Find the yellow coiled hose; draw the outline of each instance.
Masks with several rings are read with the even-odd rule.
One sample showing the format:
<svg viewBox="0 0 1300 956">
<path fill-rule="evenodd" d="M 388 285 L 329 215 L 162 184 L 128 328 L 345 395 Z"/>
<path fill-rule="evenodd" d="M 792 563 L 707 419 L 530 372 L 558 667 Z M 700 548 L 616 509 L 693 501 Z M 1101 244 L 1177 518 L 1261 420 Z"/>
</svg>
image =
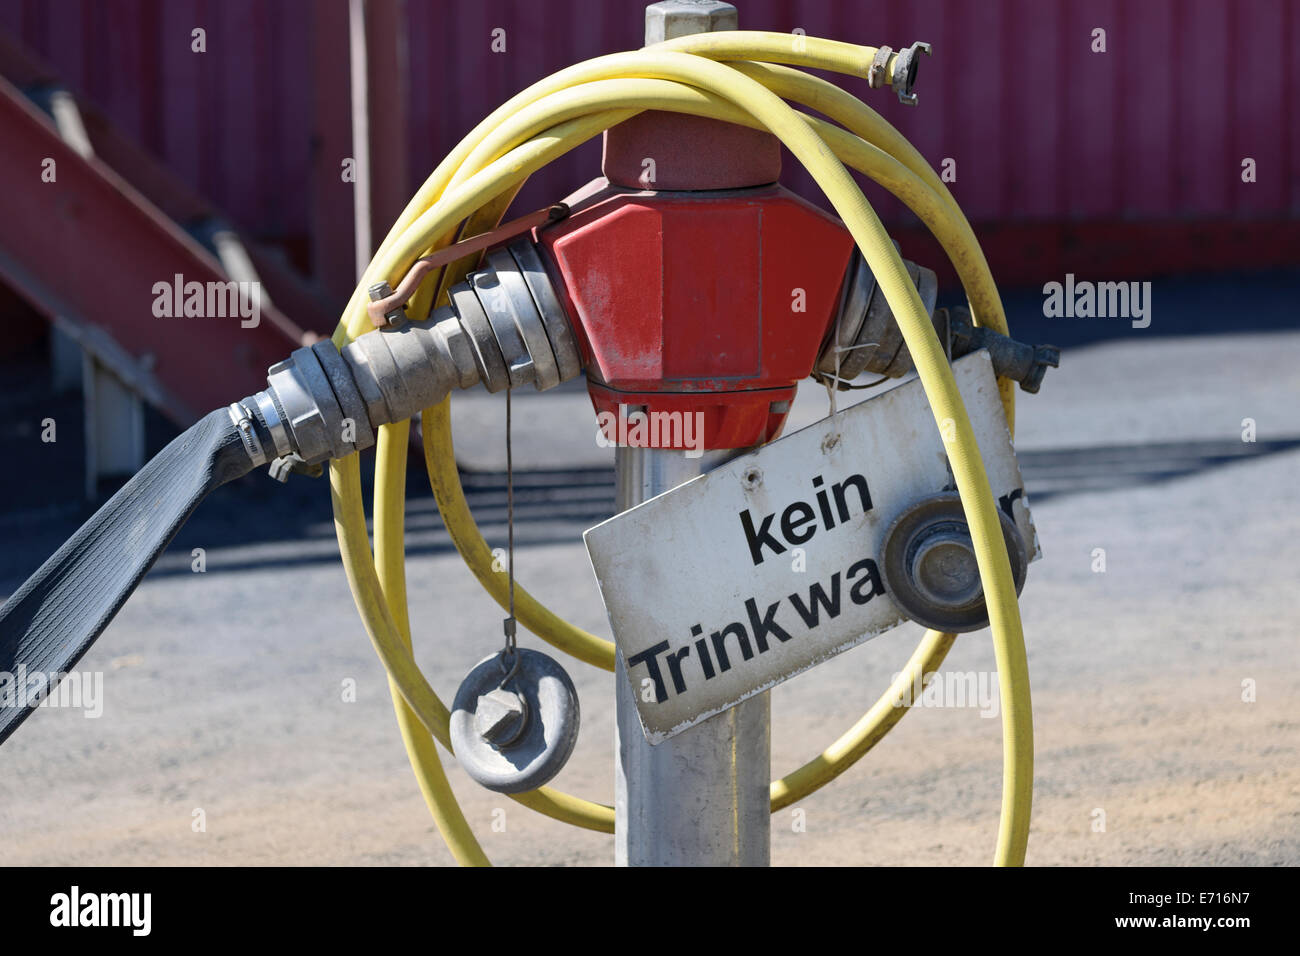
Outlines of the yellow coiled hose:
<svg viewBox="0 0 1300 956">
<path fill-rule="evenodd" d="M 527 176 L 556 157 L 643 109 L 664 109 L 768 129 L 808 168 L 854 237 L 900 325 L 941 431 L 968 519 L 989 609 L 1003 703 L 1004 768 L 1003 803 L 995 859 L 999 865 L 1023 863 L 1032 794 L 1032 731 L 1027 666 L 1013 581 L 992 497 L 966 412 L 934 329 L 882 225 L 844 167 L 844 162 L 875 179 L 908 204 L 936 235 L 959 273 L 977 322 L 1007 332 L 998 292 L 969 226 L 939 178 L 898 132 L 857 99 L 820 79 L 769 61 L 864 74 L 875 48 L 780 34 L 734 32 L 682 38 L 644 51 L 600 57 L 559 72 L 516 95 L 475 128 L 435 170 L 398 219 L 357 287 L 333 340 L 340 346 L 369 330 L 364 291 L 381 278 L 395 284 L 416 258 L 453 240 L 462 222 L 468 235 L 493 226 Z M 362 620 L 391 679 L 400 729 L 422 790 L 441 832 L 459 863 L 487 863 L 448 786 L 431 739 L 448 746 L 448 711 L 421 673 L 411 653 L 405 594 L 402 528 L 408 422 L 381 428 L 376 474 L 375 555 L 370 554 L 356 455 L 331 463 L 331 490 L 343 562 Z M 929 631 L 898 678 L 854 727 L 812 761 L 772 785 L 773 810 L 789 805 L 840 774 L 875 744 L 905 713 L 908 689 L 938 668 L 954 636 Z M 506 585 L 469 511 L 454 463 L 447 401 L 424 412 L 425 455 L 437 501 L 454 542 L 487 591 L 504 603 Z M 516 609 L 519 622 L 549 642 L 598 667 L 613 668 L 613 645 L 566 623 L 517 586 Z M 514 798 L 533 809 L 589 829 L 613 831 L 613 809 L 548 788 Z M 415 315 L 474 263 L 461 262 L 436 284 L 430 276 L 410 306 Z M 781 97 L 804 103 L 843 125 L 845 129 L 793 110 Z M 1013 422 L 1013 384 L 1002 382 L 1002 395 L 1009 422 Z"/>
</svg>

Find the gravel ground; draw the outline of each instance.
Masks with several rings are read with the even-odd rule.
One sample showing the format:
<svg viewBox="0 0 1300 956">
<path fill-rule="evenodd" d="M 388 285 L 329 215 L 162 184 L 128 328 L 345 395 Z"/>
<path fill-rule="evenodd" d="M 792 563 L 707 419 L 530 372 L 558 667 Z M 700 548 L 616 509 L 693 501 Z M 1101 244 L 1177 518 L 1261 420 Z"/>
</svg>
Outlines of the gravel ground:
<svg viewBox="0 0 1300 956">
<path fill-rule="evenodd" d="M 1035 703 L 1036 789 L 1030 864 L 1300 864 L 1300 648 L 1294 604 L 1300 549 L 1300 332 L 1293 329 L 1223 336 L 1131 335 L 1070 349 L 1040 396 L 1022 400 L 1018 443 L 1044 557 L 1032 566 L 1022 601 Z M 395 727 L 384 677 L 355 615 L 336 556 L 324 485 L 304 480 L 282 494 L 255 476 L 219 493 L 186 529 L 79 669 L 104 673 L 103 717 L 46 708 L 32 717 L 0 753 L 0 864 L 450 864 L 412 779 Z M 922 707 L 846 775 L 800 804 L 802 831 L 790 809 L 772 818 L 774 864 L 982 864 L 992 856 L 1000 792 L 1000 724 L 973 707 Z M 519 574 L 530 590 L 585 628 L 608 629 L 579 534 L 613 509 L 608 451 L 593 447 L 586 395 L 571 389 L 519 402 L 521 482 L 533 486 L 521 506 Z M 409 579 L 417 653 L 436 689 L 448 699 L 462 675 L 499 641 L 500 614 L 450 549 L 420 472 L 412 470 Z M 861 714 L 910 653 L 919 632 L 908 625 L 869 642 L 773 691 L 773 767 L 782 774 L 813 755 Z M 503 864 L 607 864 L 613 859 L 608 837 L 562 826 L 475 787 L 453 763 L 448 773 L 491 858 Z M 556 785 L 605 802 L 613 799 L 611 677 L 574 663 L 584 720 L 577 751 Z M 0 591 L 11 591 L 83 516 L 34 509 L 1 517 Z M 473 396 L 456 408 L 462 464 L 499 469 L 499 406 Z M 961 637 L 944 669 L 977 675 L 994 667 L 987 631 Z M 484 473 L 468 480 L 494 543 L 504 535 L 499 477 Z M 796 410 L 797 423 L 824 413 L 825 394 L 807 387 Z M 193 547 L 207 548 L 207 573 L 189 572 Z M 1258 442 L 1241 442 L 1243 418 L 1256 419 Z M 1105 549 L 1106 572 L 1093 571 L 1096 548 Z M 343 700 L 347 681 L 356 681 L 356 702 Z"/>
</svg>

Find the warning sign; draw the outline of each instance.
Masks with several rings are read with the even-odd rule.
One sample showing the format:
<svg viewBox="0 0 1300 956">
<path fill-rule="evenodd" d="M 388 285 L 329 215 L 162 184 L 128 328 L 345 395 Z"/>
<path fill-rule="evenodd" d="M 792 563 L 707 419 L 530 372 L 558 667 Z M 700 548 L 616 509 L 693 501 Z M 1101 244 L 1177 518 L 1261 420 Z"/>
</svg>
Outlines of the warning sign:
<svg viewBox="0 0 1300 956">
<path fill-rule="evenodd" d="M 954 487 L 942 441 L 919 381 L 914 380 L 723 465 L 586 531 L 585 540 L 648 741 L 657 743 L 895 625 L 904 619 L 885 588 L 878 563 L 883 534 L 895 517 L 915 501 Z M 980 350 L 955 362 L 952 369 L 969 413 L 993 492 L 1021 532 L 1032 556 L 1038 556 L 1036 539 L 988 354 Z"/>
</svg>

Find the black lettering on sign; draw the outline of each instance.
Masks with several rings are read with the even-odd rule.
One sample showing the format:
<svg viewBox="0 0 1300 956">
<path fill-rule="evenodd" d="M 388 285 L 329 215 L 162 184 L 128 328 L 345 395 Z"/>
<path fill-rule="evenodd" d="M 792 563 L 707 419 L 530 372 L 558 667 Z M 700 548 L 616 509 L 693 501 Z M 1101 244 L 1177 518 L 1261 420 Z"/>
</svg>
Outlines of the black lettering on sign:
<svg viewBox="0 0 1300 956">
<path fill-rule="evenodd" d="M 789 506 L 782 515 L 781 530 L 786 540 L 793 544 L 801 544 L 811 539 L 816 532 L 815 521 L 816 517 L 811 506 L 805 502 L 799 501 Z M 808 523 L 814 523 L 813 527 L 803 530 Z"/>
<path fill-rule="evenodd" d="M 695 645 L 704 675 L 706 680 L 713 679 L 716 675 L 712 660 L 709 654 L 707 645 L 704 639 L 701 638 L 695 641 Z M 692 633 L 698 633 L 698 625 L 692 628 Z"/>
<path fill-rule="evenodd" d="M 790 634 L 773 620 L 776 612 L 780 605 L 780 600 L 770 605 L 765 615 L 760 619 L 755 599 L 751 598 L 746 600 L 745 605 L 749 618 L 754 640 L 760 652 L 765 652 L 768 648 L 767 636 L 771 634 L 784 643 L 792 639 Z"/>
<path fill-rule="evenodd" d="M 702 626 L 697 623 L 691 627 L 691 634 L 698 638 L 694 645 L 698 653 L 698 657 L 706 680 L 716 676 L 712 659 L 709 654 L 707 644 L 704 638 L 700 636 L 702 632 Z"/>
<path fill-rule="evenodd" d="M 846 499 L 845 489 L 851 486 L 857 489 L 863 513 L 871 510 L 872 504 L 865 477 L 856 473 L 833 487 L 836 504 L 841 522 L 847 521 L 851 514 Z"/>
<path fill-rule="evenodd" d="M 774 601 L 761 613 L 757 599 L 751 597 L 744 601 L 746 621 L 733 621 L 704 637 L 703 625 L 696 623 L 690 629 L 692 640 L 673 650 L 666 639 L 627 659 L 628 670 L 643 664 L 655 687 L 657 703 L 664 703 L 672 694 L 681 695 L 687 691 L 693 677 L 701 676 L 706 681 L 754 659 L 774 647 L 770 637 L 783 644 L 796 638 L 775 619 L 783 600 Z M 806 600 L 799 594 L 790 594 L 788 599 L 795 612 L 809 631 L 839 616 L 842 608 L 842 572 L 834 572 L 828 583 L 816 582 L 810 586 Z M 863 605 L 886 592 L 876 561 L 864 557 L 851 565 L 843 576 L 850 600 L 856 605 Z M 728 647 L 727 637 L 734 637 L 733 648 L 739 650 L 741 661 L 734 660 Z M 673 686 L 670 692 L 660 660 L 661 656 Z M 698 661 L 698 666 L 686 664 L 688 660 Z M 635 675 L 632 683 L 640 684 Z"/>
<path fill-rule="evenodd" d="M 774 554 L 781 554 L 786 550 L 779 540 L 772 537 L 769 530 L 776 515 L 769 515 L 764 518 L 756 531 L 748 508 L 739 514 L 751 554 L 754 566 L 760 564 L 765 560 L 761 549 L 766 545 L 771 548 Z"/>
<path fill-rule="evenodd" d="M 782 644 L 797 638 L 775 621 L 782 601 L 775 601 L 760 612 L 757 597 L 745 599 L 745 614 L 749 624 L 735 620 L 704 638 L 705 628 L 699 624 L 690 625 L 690 639 L 675 650 L 664 640 L 628 658 L 628 672 L 638 665 L 644 665 L 654 685 L 656 702 L 661 705 L 670 696 L 685 693 L 693 678 L 712 679 L 772 649 L 771 636 Z M 800 594 L 790 594 L 789 603 L 810 632 L 824 621 L 838 618 L 843 607 L 841 599 L 841 573 L 836 571 L 826 585 L 819 581 L 810 586 L 806 601 Z M 843 577 L 854 605 L 863 605 L 885 591 L 884 581 L 880 579 L 880 569 L 870 557 L 851 564 Z M 741 661 L 736 661 L 727 645 L 727 637 L 735 637 L 731 648 L 740 650 Z M 659 660 L 661 656 L 672 679 L 671 693 Z M 640 684 L 640 679 L 633 675 L 633 685 Z M 685 662 L 699 661 L 698 668 Z"/>
<path fill-rule="evenodd" d="M 825 591 L 820 583 L 815 583 L 810 587 L 808 607 L 804 605 L 798 594 L 789 595 L 789 600 L 808 628 L 813 628 L 819 625 L 821 608 L 825 608 L 828 618 L 837 617 L 840 611 L 840 573 L 836 571 L 831 580 L 831 596 L 827 596 Z"/>
<path fill-rule="evenodd" d="M 638 654 L 628 659 L 627 664 L 629 671 L 638 664 L 644 663 L 655 686 L 656 692 L 656 701 L 661 703 L 667 700 L 668 696 L 656 658 L 658 654 L 669 649 L 669 642 L 665 640 Z"/>
<path fill-rule="evenodd" d="M 848 576 L 851 581 L 860 571 L 864 571 L 866 576 L 853 584 L 850 590 L 850 597 L 853 602 L 860 605 L 868 603 L 873 597 L 885 594 L 885 589 L 876 562 L 868 558 L 859 561 L 850 567 L 848 571 Z M 870 591 L 864 591 L 864 586 L 868 584 L 872 585 Z"/>
<path fill-rule="evenodd" d="M 668 653 L 666 658 L 676 692 L 680 694 L 684 692 L 686 688 L 682 673 L 682 659 L 690 655 L 691 647 L 688 643 L 676 651 Z"/>
<path fill-rule="evenodd" d="M 732 622 L 719 631 L 715 631 L 710 635 L 718 662 L 719 671 L 726 672 L 731 666 L 725 643 L 726 635 L 730 633 L 736 636 L 744 660 L 749 660 L 753 658 L 754 654 L 747 632 L 743 624 L 736 622 Z"/>
<path fill-rule="evenodd" d="M 843 523 L 853 516 L 849 492 L 854 491 L 862 515 L 873 509 L 866 478 L 860 474 L 855 474 L 831 486 L 829 496 L 824 486 L 824 478 L 819 475 L 812 479 L 817 506 L 816 510 L 808 501 L 796 500 L 781 511 L 779 522 L 776 512 L 755 519 L 748 508 L 738 514 L 752 561 L 755 566 L 762 564 L 769 552 L 774 555 L 785 554 L 788 545 L 802 545 L 811 540 L 819 530 L 830 530 Z M 773 533 L 774 523 L 779 528 L 779 535 Z"/>
</svg>

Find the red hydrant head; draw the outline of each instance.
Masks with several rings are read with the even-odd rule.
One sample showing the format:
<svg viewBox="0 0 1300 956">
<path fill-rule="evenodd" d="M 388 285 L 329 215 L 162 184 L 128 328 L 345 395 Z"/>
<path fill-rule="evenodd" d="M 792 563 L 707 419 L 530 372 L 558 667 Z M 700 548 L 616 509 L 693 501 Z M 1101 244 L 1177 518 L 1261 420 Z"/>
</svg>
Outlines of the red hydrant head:
<svg viewBox="0 0 1300 956">
<path fill-rule="evenodd" d="M 636 170 L 651 169 L 678 188 L 649 190 L 597 180 L 569 198 L 573 214 L 539 236 L 583 353 L 592 399 L 608 438 L 635 447 L 715 449 L 748 447 L 773 439 L 782 428 L 799 380 L 808 376 L 836 312 L 853 241 L 840 222 L 777 184 L 751 185 L 756 177 L 778 173 L 764 153 L 770 137 L 727 124 L 651 113 L 643 124 L 611 130 L 606 144 L 605 171 L 624 180 Z M 610 433 L 610 425 L 644 408 L 651 427 Z M 642 158 L 649 141 L 644 125 L 651 124 L 660 142 L 672 143 L 671 155 Z M 745 188 L 684 189 L 680 185 L 712 185 L 741 182 Z M 754 159 L 735 158 L 739 148 L 752 150 Z M 716 153 L 718 142 L 732 149 Z"/>
</svg>

